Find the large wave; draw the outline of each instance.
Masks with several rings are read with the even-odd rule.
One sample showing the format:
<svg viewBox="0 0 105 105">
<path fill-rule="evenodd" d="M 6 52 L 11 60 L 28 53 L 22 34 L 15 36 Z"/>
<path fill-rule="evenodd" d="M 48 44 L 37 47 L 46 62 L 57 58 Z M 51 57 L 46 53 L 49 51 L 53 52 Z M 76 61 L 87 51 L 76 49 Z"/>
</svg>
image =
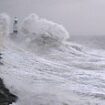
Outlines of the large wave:
<svg viewBox="0 0 105 105">
<path fill-rule="evenodd" d="M 20 34 L 16 37 L 19 37 L 16 39 L 20 39 L 22 44 L 26 46 L 25 47 L 30 49 L 34 51 L 38 51 L 39 52 L 49 50 L 50 48 L 60 46 L 63 42 L 69 38 L 69 34 L 65 28 L 63 26 L 48 20 L 41 18 L 37 15 L 36 14 L 32 14 L 30 15 L 24 19 L 20 26 L 19 30 Z M 40 50 L 42 51 L 39 51 Z"/>
<path fill-rule="evenodd" d="M 8 44 L 3 51 L 3 60 L 4 64 L 0 70 L 0 76 L 4 81 L 6 85 L 13 93 L 17 95 L 19 99 L 16 103 L 16 105 L 104 105 L 105 101 L 105 75 L 104 77 L 105 71 L 105 51 L 99 50 L 93 50 L 89 49 L 77 44 L 66 42 L 67 38 L 69 38 L 69 35 L 65 28 L 62 26 L 39 17 L 35 14 L 31 14 L 31 15 L 23 20 L 22 24 L 18 25 L 19 27 L 18 33 L 13 34 L 8 34 L 9 39 L 10 39 Z M 9 24 L 10 18 L 6 15 L 1 15 L 0 18 L 1 23 L 0 24 L 0 29 L 2 36 L 6 36 L 7 33 L 10 33 L 9 28 Z M 41 53 L 45 51 L 49 52 L 43 56 L 37 56 L 36 53 L 32 53 L 22 49 L 21 50 L 17 48 L 24 48 L 24 47 L 35 52 Z M 16 46 L 11 46 L 10 42 L 14 42 Z"/>
<path fill-rule="evenodd" d="M 10 17 L 6 14 L 0 14 L 0 39 L 2 39 L 1 37 L 9 35 L 8 36 L 8 37 L 10 40 L 15 42 L 20 43 L 20 47 L 23 47 L 38 53 L 41 52 L 45 51 L 46 53 L 46 51 L 55 47 L 61 46 L 64 41 L 65 41 L 69 38 L 69 34 L 65 28 L 63 26 L 48 20 L 41 18 L 36 14 L 32 14 L 25 18 L 21 24 L 18 24 L 18 32 L 17 34 L 12 32 L 11 34 L 10 29 L 13 29 L 9 26 L 14 26 L 9 24 L 11 24 L 10 21 L 11 21 Z"/>
<path fill-rule="evenodd" d="M 24 20 L 21 26 L 21 30 L 23 34 L 24 33 L 26 37 L 33 35 L 35 39 L 36 37 L 37 39 L 37 37 L 41 40 L 42 37 L 46 42 L 47 43 L 48 41 L 48 45 L 49 43 L 50 45 L 49 40 L 58 41 L 63 41 L 67 39 L 68 37 L 69 39 L 69 34 L 65 28 L 63 26 L 48 20 L 41 18 L 37 15 L 36 14 L 32 14 L 30 15 L 26 18 Z M 41 37 L 38 37 L 39 35 Z"/>
</svg>

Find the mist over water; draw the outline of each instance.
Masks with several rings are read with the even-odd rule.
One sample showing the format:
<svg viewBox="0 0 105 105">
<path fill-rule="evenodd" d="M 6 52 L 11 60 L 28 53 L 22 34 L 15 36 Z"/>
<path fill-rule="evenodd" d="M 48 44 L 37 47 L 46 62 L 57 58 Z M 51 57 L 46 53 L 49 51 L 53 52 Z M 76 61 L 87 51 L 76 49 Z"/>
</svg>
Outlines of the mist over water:
<svg viewBox="0 0 105 105">
<path fill-rule="evenodd" d="M 76 35 L 73 36 L 71 35 L 70 41 L 73 42 L 86 46 L 92 49 L 101 49 L 105 50 L 105 36 L 103 35 L 94 35 L 90 36 L 78 35 L 80 36 Z"/>
</svg>

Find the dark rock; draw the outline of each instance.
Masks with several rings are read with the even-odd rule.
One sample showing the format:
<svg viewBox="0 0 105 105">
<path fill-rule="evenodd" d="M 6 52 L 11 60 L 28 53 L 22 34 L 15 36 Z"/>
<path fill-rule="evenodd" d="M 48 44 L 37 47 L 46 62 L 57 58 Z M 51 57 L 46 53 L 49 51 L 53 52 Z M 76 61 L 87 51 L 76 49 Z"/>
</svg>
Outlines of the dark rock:
<svg viewBox="0 0 105 105">
<path fill-rule="evenodd" d="M 2 59 L 1 55 L 0 58 L 1 59 Z"/>
<path fill-rule="evenodd" d="M 17 96 L 11 93 L 10 93 L 9 89 L 6 88 L 4 84 L 2 79 L 0 77 L 0 105 L 8 105 L 14 103 L 12 102 L 16 102 L 17 98 Z"/>
<path fill-rule="evenodd" d="M 0 64 L 0 65 L 4 65 L 1 61 Z"/>
</svg>

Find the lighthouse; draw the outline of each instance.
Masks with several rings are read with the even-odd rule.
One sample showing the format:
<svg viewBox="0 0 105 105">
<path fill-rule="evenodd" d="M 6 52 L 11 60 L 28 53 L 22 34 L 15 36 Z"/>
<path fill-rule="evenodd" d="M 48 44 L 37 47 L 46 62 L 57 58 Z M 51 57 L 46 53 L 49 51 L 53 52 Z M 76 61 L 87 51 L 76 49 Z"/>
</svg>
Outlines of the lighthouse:
<svg viewBox="0 0 105 105">
<path fill-rule="evenodd" d="M 18 32 L 18 18 L 16 17 L 14 18 L 13 27 L 13 34 L 17 34 Z"/>
</svg>

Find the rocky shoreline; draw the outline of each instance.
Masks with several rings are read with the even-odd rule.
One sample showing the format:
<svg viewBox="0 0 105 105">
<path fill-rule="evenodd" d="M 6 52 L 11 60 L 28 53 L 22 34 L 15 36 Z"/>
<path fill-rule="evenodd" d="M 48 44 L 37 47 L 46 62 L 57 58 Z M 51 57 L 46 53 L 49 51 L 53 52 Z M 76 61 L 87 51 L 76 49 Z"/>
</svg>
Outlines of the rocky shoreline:
<svg viewBox="0 0 105 105">
<path fill-rule="evenodd" d="M 17 96 L 11 93 L 10 93 L 9 89 L 7 89 L 3 82 L 3 80 L 4 79 L 0 78 L 0 105 L 9 105 L 13 103 L 14 102 L 16 102 L 17 98 Z M 4 65 L 1 60 L 2 60 L 2 54 L 0 52 L 0 66 L 3 66 Z"/>
</svg>

